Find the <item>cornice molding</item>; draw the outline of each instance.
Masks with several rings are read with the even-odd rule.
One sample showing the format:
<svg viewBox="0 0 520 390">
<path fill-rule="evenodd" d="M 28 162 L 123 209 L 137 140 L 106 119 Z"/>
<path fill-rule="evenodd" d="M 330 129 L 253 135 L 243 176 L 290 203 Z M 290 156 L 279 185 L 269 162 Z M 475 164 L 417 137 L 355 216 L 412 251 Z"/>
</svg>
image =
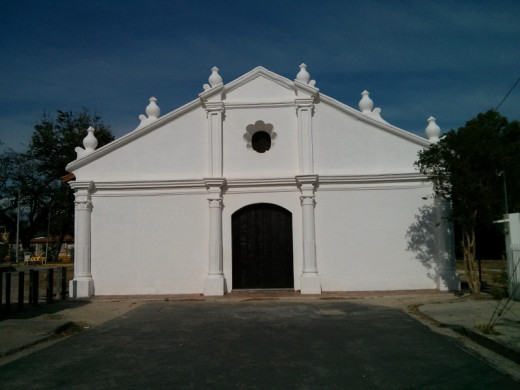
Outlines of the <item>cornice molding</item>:
<svg viewBox="0 0 520 390">
<path fill-rule="evenodd" d="M 319 182 L 319 184 L 378 183 L 385 182 L 424 182 L 426 177 L 419 173 L 412 172 L 410 173 L 400 173 L 357 175 L 320 175 L 316 174 L 287 177 L 255 178 L 212 178 L 169 180 L 147 180 L 115 181 L 111 182 L 105 181 L 98 182 L 86 181 L 77 181 L 69 183 L 73 189 L 90 189 L 95 188 L 95 190 L 116 189 L 153 189 L 182 188 L 204 188 L 209 185 L 213 186 L 240 187 L 263 186 L 296 186 L 298 182 Z"/>
<path fill-rule="evenodd" d="M 206 112 L 221 112 L 225 110 L 225 108 L 223 102 L 219 101 L 214 101 L 216 102 L 206 102 L 204 105 Z"/>
<path fill-rule="evenodd" d="M 319 175 L 315 174 L 308 174 L 306 175 L 299 175 L 295 176 L 295 178 L 296 182 L 300 185 L 305 184 L 317 184 L 319 180 Z"/>
<path fill-rule="evenodd" d="M 226 183 L 226 179 L 222 177 L 216 177 L 212 178 L 204 178 L 203 180 L 204 184 L 207 189 L 215 187 L 222 188 Z"/>
<path fill-rule="evenodd" d="M 319 95 L 319 89 L 315 87 L 308 84 L 306 84 L 298 80 L 294 80 L 293 83 L 294 89 L 297 95 L 299 95 L 299 92 L 302 92 L 308 95 L 314 99 L 316 99 Z"/>
<path fill-rule="evenodd" d="M 268 187 L 277 186 L 296 186 L 296 181 L 294 177 L 281 177 L 277 178 L 243 178 L 227 179 L 227 188 L 249 187 L 270 186 Z"/>
<path fill-rule="evenodd" d="M 94 181 L 88 180 L 90 181 L 73 181 L 69 182 L 69 184 L 73 190 L 78 191 L 82 191 L 80 190 L 91 192 L 96 188 L 96 183 L 95 185 Z"/>
<path fill-rule="evenodd" d="M 201 179 L 195 179 L 193 180 L 163 180 L 141 181 L 133 181 L 95 182 L 95 187 L 96 191 L 111 190 L 138 190 L 183 189 L 205 188 L 205 182 Z M 83 187 L 86 182 L 75 182 L 75 185 L 78 184 Z M 74 190 L 75 186 L 73 186 Z"/>
<path fill-rule="evenodd" d="M 203 104 L 205 103 L 211 98 L 215 96 L 224 92 L 224 84 L 220 84 L 207 90 L 199 94 L 200 99 Z"/>
<path fill-rule="evenodd" d="M 223 101 L 224 106 L 226 110 L 229 109 L 237 109 L 260 108 L 276 108 L 293 107 L 295 103 L 294 99 L 289 100 L 275 100 L 253 101 L 248 101 L 244 100 L 242 101 L 238 100 L 232 101 Z"/>
<path fill-rule="evenodd" d="M 362 175 L 339 175 L 319 176 L 319 184 L 360 184 L 390 183 L 405 182 L 424 182 L 426 178 L 423 174 L 413 172 L 415 173 L 401 173 Z"/>
</svg>

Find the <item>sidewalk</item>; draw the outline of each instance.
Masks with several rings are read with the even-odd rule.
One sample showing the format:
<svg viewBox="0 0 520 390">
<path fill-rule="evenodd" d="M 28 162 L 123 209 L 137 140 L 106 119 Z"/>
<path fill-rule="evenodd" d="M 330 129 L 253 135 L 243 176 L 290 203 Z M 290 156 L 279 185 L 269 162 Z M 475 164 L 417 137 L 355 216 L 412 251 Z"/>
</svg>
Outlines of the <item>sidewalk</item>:
<svg viewBox="0 0 520 390">
<path fill-rule="evenodd" d="M 507 299 L 500 301 L 492 299 L 474 299 L 467 296 L 452 302 L 439 304 L 432 303 L 423 305 L 418 308 L 420 312 L 442 325 L 448 327 L 469 338 L 486 348 L 499 354 L 520 365 L 520 302 L 510 301 L 504 309 Z M 492 333 L 484 333 L 493 315 L 496 319 L 494 328 Z"/>
<path fill-rule="evenodd" d="M 495 326 L 496 334 L 485 334 L 476 326 L 488 324 L 499 301 L 491 299 L 484 295 L 478 300 L 469 296 L 457 297 L 451 293 L 432 291 L 366 292 L 336 293 L 326 293 L 314 296 L 302 296 L 298 292 L 286 291 L 251 291 L 227 294 L 223 297 L 204 297 L 199 295 L 187 296 L 134 296 L 94 297 L 88 300 L 60 301 L 49 305 L 43 304 L 36 308 L 30 307 L 23 313 L 14 313 L 8 317 L 0 317 L 0 366 L 19 352 L 42 343 L 101 325 L 105 322 L 118 317 L 149 301 L 224 301 L 288 300 L 292 301 L 327 300 L 347 300 L 361 304 L 388 306 L 410 312 L 410 307 L 417 307 L 420 312 L 441 326 L 448 327 L 470 338 L 474 341 L 520 365 L 520 302 L 510 302 L 510 310 L 503 312 Z"/>
<path fill-rule="evenodd" d="M 3 314 L 0 318 L 0 366 L 6 363 L 5 359 L 19 352 L 49 341 L 74 334 L 90 328 L 99 326 L 105 322 L 123 315 L 141 304 L 139 301 L 122 299 L 100 299 L 94 298 L 89 300 L 75 300 L 57 301 L 51 304 L 42 303 L 37 307 L 26 305 L 24 311 L 20 313 L 16 312 L 16 308 L 12 308 L 10 315 Z"/>
</svg>

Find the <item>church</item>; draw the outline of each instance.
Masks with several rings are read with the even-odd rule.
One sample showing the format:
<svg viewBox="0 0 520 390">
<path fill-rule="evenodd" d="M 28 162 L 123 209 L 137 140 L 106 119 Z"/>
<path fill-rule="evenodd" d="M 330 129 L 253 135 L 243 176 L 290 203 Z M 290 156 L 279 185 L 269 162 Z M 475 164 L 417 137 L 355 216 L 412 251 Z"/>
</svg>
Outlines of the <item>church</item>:
<svg viewBox="0 0 520 390">
<path fill-rule="evenodd" d="M 305 65 L 301 64 L 293 81 L 260 66 L 226 84 L 215 66 L 197 98 L 171 112 L 161 115 L 157 100 L 152 96 L 136 130 L 98 149 L 94 128 L 90 127 L 81 147 L 76 148 L 77 158 L 66 167 L 76 178 L 69 183 L 75 192 L 75 268 L 69 291 L 71 296 L 159 294 L 200 294 L 218 296 L 237 290 L 279 289 L 299 291 L 303 294 L 342 291 L 375 291 L 429 289 L 447 290 L 457 288 L 451 226 L 445 219 L 446 205 L 432 198 L 432 187 L 414 167 L 419 151 L 437 141 L 441 131 L 431 116 L 426 131 L 428 140 L 385 122 L 366 90 L 362 92 L 358 111 L 320 92 Z"/>
</svg>

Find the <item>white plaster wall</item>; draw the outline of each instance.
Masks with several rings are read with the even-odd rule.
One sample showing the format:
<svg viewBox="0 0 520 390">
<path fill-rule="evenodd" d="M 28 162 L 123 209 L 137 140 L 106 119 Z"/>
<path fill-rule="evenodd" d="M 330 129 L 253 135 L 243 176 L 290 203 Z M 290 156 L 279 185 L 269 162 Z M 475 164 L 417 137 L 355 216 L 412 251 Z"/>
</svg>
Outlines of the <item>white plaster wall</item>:
<svg viewBox="0 0 520 390">
<path fill-rule="evenodd" d="M 226 111 L 226 118 L 223 124 L 223 169 L 225 178 L 255 178 L 278 177 L 290 177 L 297 174 L 298 166 L 298 142 L 296 125 L 296 116 L 294 107 L 277 108 L 231 109 Z M 248 125 L 253 125 L 258 119 L 270 124 L 277 135 L 270 149 L 264 153 L 259 153 L 252 149 L 247 147 L 247 143 L 243 138 Z"/>
<path fill-rule="evenodd" d="M 293 236 L 293 258 L 294 282 L 295 290 L 300 290 L 300 276 L 303 268 L 302 237 L 302 228 L 301 207 L 299 198 L 300 193 L 295 186 L 294 188 L 290 188 L 270 190 L 262 189 L 243 191 L 232 189 L 224 195 L 223 222 L 223 258 L 224 272 L 227 284 L 227 291 L 232 291 L 232 236 L 231 225 L 232 221 L 231 217 L 234 212 L 248 205 L 258 203 L 270 203 L 275 204 L 289 210 L 292 214 Z"/>
<path fill-rule="evenodd" d="M 316 106 L 313 122 L 314 160 L 315 171 L 321 175 L 337 175 L 395 173 L 414 172 L 413 162 L 417 160 L 417 153 L 422 147 L 413 142 L 354 118 L 325 103 L 321 103 Z"/>
<path fill-rule="evenodd" d="M 93 199 L 92 226 L 92 271 L 96 296 L 97 295 L 203 293 L 203 282 L 208 270 L 208 207 L 207 197 L 204 190 L 202 194 L 174 195 L 140 196 L 127 192 L 125 197 L 104 197 L 98 193 Z"/>
<path fill-rule="evenodd" d="M 202 293 L 208 270 L 208 203 L 205 189 L 199 188 L 170 190 L 166 189 L 131 190 L 105 189 L 101 187 L 93 196 L 92 229 L 92 271 L 96 295 Z M 431 270 L 420 261 L 419 255 L 408 249 L 407 233 L 421 207 L 429 202 L 421 199 L 431 193 L 431 188 L 419 183 L 347 185 L 320 184 L 316 196 L 316 235 L 317 263 L 323 291 L 384 290 L 438 288 Z M 298 138 L 296 108 L 288 102 L 295 97 L 293 91 L 261 76 L 230 92 L 224 99 L 226 107 L 223 124 L 223 176 L 227 178 L 289 178 L 299 174 Z M 114 182 L 160 180 L 197 180 L 208 175 L 209 141 L 207 116 L 203 108 L 199 107 L 74 171 L 77 181 Z M 415 172 L 413 165 L 421 145 L 354 118 L 324 102 L 316 104 L 313 125 L 314 172 L 319 175 L 360 175 Z M 294 272 L 295 289 L 299 290 L 303 261 L 300 191 L 294 186 L 226 188 L 223 195 L 223 265 L 228 291 L 232 291 L 232 254 L 231 215 L 239 209 L 253 203 L 273 203 L 292 212 Z M 272 126 L 277 135 L 270 150 L 262 154 L 248 148 L 244 136 L 247 127 L 260 120 Z M 237 107 L 242 103 L 248 103 L 247 107 Z"/>
<path fill-rule="evenodd" d="M 196 109 L 142 136 L 81 168 L 73 172 L 78 180 L 111 181 L 136 180 L 185 179 L 200 178 L 207 175 L 208 165 L 208 134 L 206 114 L 201 107 Z"/>
<path fill-rule="evenodd" d="M 377 186 L 370 188 L 362 188 L 344 187 L 344 190 L 331 190 L 322 185 L 316 195 L 316 236 L 318 271 L 320 275 L 323 291 L 351 291 L 417 289 L 437 289 L 435 278 L 429 277 L 428 270 L 421 262 L 413 251 L 408 250 L 407 232 L 416 221 L 416 216 L 419 212 L 419 208 L 425 204 L 423 197 L 431 193 L 430 187 L 419 184 L 412 188 L 397 188 Z"/>
</svg>

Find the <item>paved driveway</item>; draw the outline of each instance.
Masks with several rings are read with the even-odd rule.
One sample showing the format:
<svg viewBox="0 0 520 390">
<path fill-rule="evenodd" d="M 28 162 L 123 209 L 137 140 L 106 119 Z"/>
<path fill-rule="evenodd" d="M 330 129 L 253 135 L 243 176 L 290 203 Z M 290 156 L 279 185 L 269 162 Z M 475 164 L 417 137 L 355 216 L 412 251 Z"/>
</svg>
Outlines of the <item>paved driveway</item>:
<svg viewBox="0 0 520 390">
<path fill-rule="evenodd" d="M 146 304 L 131 312 L 98 328 L 90 330 L 0 368 L 0 382 L 3 389 L 17 388 L 152 389 L 162 388 L 177 389 L 375 389 L 519 389 L 519 384 L 463 350 L 452 341 L 434 333 L 401 311 L 380 307 L 360 305 L 345 301 L 284 302 L 251 300 L 244 302 L 155 302 Z"/>
</svg>

